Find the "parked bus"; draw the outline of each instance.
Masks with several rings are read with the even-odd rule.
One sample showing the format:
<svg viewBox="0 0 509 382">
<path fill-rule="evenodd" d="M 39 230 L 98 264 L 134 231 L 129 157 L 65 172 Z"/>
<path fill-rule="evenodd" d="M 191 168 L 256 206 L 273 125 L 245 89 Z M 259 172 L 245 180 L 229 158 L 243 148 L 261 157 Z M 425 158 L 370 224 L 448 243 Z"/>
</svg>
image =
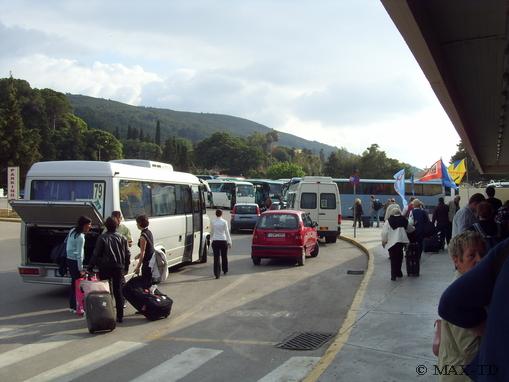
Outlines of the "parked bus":
<svg viewBox="0 0 509 382">
<path fill-rule="evenodd" d="M 395 179 L 389 179 L 382 180 L 378 179 L 364 179 L 360 178 L 360 182 L 356 187 L 356 198 L 362 199 L 361 200 L 365 215 L 370 215 L 371 200 L 369 196 L 373 195 L 384 204 L 388 199 L 393 198 L 401 205 L 401 199 L 394 189 Z M 414 181 L 413 190 L 410 180 L 405 180 L 405 194 L 407 202 L 412 195 L 421 200 L 430 214 L 438 203 L 438 198 L 445 195 L 448 190 L 444 190 L 440 180 L 424 182 Z M 347 179 L 332 179 L 338 186 L 339 191 L 341 195 L 341 199 L 343 216 L 353 217 L 353 212 L 352 207 L 354 203 L 353 184 Z"/>
<path fill-rule="evenodd" d="M 253 184 L 245 181 L 215 179 L 207 181 L 208 185 L 210 188 L 210 193 L 208 199 L 208 206 L 212 208 L 227 208 L 232 209 L 236 203 L 255 203 L 255 189 Z"/>
<path fill-rule="evenodd" d="M 61 243 L 81 215 L 89 216 L 93 222 L 93 228 L 85 237 L 85 264 L 90 259 L 98 236 L 102 231 L 102 222 L 115 210 L 120 210 L 124 218 L 124 223 L 131 232 L 134 244 L 138 241 L 140 232 L 136 225 L 135 217 L 144 213 L 149 217 L 150 227 L 154 237 L 154 245 L 165 252 L 169 266 L 191 262 L 206 262 L 210 235 L 210 220 L 206 214 L 205 201 L 206 186 L 194 175 L 171 171 L 168 166 L 156 167 L 145 161 L 132 161 L 128 164 L 115 162 L 77 161 L 58 161 L 35 163 L 27 174 L 25 186 L 26 200 L 11 202 L 12 207 L 21 218 L 21 262 L 19 273 L 25 282 L 56 284 L 70 284 L 70 277 L 58 275 L 58 267 L 51 259 L 51 251 Z M 132 259 L 137 253 L 136 244 L 132 248 Z"/>
<path fill-rule="evenodd" d="M 261 207 L 263 207 L 265 202 L 269 196 L 273 202 L 279 202 L 282 195 L 282 188 L 285 182 L 278 180 L 254 179 L 245 180 L 251 183 L 255 186 L 255 202 Z"/>
</svg>

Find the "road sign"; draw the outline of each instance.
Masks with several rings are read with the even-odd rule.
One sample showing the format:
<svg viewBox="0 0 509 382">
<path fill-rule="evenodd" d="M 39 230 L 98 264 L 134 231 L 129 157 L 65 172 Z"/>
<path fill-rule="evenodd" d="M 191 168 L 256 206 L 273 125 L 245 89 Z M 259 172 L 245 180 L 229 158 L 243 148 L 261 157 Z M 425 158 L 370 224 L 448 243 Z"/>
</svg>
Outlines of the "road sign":
<svg viewBox="0 0 509 382">
<path fill-rule="evenodd" d="M 8 200 L 17 200 L 19 197 L 19 167 L 8 167 L 8 195 L 7 193 Z"/>
</svg>

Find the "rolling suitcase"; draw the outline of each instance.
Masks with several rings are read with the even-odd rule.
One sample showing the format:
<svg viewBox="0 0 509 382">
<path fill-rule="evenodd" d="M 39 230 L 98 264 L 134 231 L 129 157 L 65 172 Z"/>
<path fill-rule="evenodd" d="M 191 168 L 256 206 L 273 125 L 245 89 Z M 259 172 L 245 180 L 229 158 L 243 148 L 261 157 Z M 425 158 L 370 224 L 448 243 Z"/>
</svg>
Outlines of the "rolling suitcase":
<svg viewBox="0 0 509 382">
<path fill-rule="evenodd" d="M 371 227 L 371 218 L 368 216 L 362 216 L 362 223 L 364 228 L 367 228 Z"/>
<path fill-rule="evenodd" d="M 419 250 L 419 243 L 412 242 L 407 245 L 405 260 L 406 264 L 407 276 L 419 276 L 420 268 L 420 258 L 418 250 Z"/>
<path fill-rule="evenodd" d="M 439 253 L 442 247 L 442 242 L 440 237 L 438 233 L 437 233 L 432 236 L 424 239 L 423 242 L 423 252 L 432 252 Z"/>
<path fill-rule="evenodd" d="M 116 326 L 115 313 L 111 294 L 106 292 L 90 292 L 85 299 L 85 306 L 87 326 L 90 333 L 94 333 L 100 331 L 113 331 Z"/>
<path fill-rule="evenodd" d="M 85 314 L 84 313 L 85 307 L 85 292 L 82 287 L 82 283 L 88 282 L 92 282 L 97 281 L 97 278 L 93 275 L 91 276 L 86 276 L 82 278 L 77 279 L 75 283 L 75 287 L 76 309 L 76 314 L 81 315 Z"/>
<path fill-rule="evenodd" d="M 151 321 L 169 317 L 173 303 L 172 299 L 162 293 L 156 289 L 153 294 L 150 291 L 142 288 L 139 282 L 139 278 L 133 278 L 128 282 L 127 282 L 123 289 L 124 298 L 139 312 L 144 315 L 147 319 Z"/>
</svg>

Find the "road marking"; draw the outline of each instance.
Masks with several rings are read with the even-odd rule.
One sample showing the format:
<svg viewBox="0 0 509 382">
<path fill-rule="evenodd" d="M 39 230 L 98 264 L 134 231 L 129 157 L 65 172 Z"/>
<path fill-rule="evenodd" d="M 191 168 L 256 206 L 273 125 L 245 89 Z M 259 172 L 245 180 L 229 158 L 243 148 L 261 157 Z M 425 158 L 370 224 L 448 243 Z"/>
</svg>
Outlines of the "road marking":
<svg viewBox="0 0 509 382">
<path fill-rule="evenodd" d="M 261 310 L 238 310 L 230 313 L 229 315 L 232 317 L 243 317 L 266 318 L 264 317 L 271 318 L 296 318 L 297 314 L 293 312 L 285 311 L 276 311 L 276 312 Z"/>
<path fill-rule="evenodd" d="M 259 382 L 294 382 L 301 381 L 306 375 L 319 361 L 321 357 L 291 357 L 290 359 L 258 381 Z"/>
<path fill-rule="evenodd" d="M 42 315 L 46 315 L 55 313 L 59 313 L 68 311 L 68 309 L 56 309 L 54 310 L 46 310 L 42 311 L 25 313 L 15 315 L 0 317 L 0 321 L 12 320 L 14 319 L 30 317 L 34 317 Z"/>
<path fill-rule="evenodd" d="M 40 382 L 51 381 L 66 382 L 71 381 L 113 361 L 122 357 L 127 354 L 146 345 L 142 343 L 123 341 L 119 341 L 112 344 L 62 365 L 56 367 L 31 378 L 24 382 Z"/>
<path fill-rule="evenodd" d="M 40 332 L 36 330 L 30 331 L 24 331 L 24 329 L 20 328 L 13 328 L 13 329 L 0 332 L 0 339 L 6 339 L 23 336 L 32 336 L 40 333 Z"/>
<path fill-rule="evenodd" d="M 313 382 L 317 381 L 330 365 L 347 341 L 349 337 L 354 325 L 370 280 L 374 270 L 374 260 L 373 256 L 366 247 L 352 239 L 341 236 L 340 239 L 348 242 L 357 247 L 367 255 L 368 259 L 368 268 L 358 289 L 355 295 L 350 308 L 344 321 L 336 337 L 330 345 L 323 356 L 317 364 L 306 377 L 302 382 Z"/>
<path fill-rule="evenodd" d="M 147 334 L 144 339 L 149 341 L 158 339 L 166 334 L 170 330 L 176 330 L 180 324 L 188 324 L 190 320 L 206 307 L 213 305 L 212 301 L 221 297 L 241 284 L 250 276 L 248 275 L 243 275 L 233 282 L 209 296 L 198 304 L 194 305 L 194 307 L 171 320 L 168 324 Z"/>
<path fill-rule="evenodd" d="M 242 340 L 220 339 L 193 338 L 191 337 L 163 337 L 161 340 L 181 342 L 209 343 L 233 344 L 238 345 L 252 345 L 273 346 L 279 342 L 248 340 Z"/>
<path fill-rule="evenodd" d="M 223 350 L 217 350 L 201 348 L 189 348 L 189 349 L 175 356 L 131 381 L 132 382 L 142 382 L 161 381 L 170 382 L 177 381 L 184 377 L 210 360 L 220 354 Z"/>
<path fill-rule="evenodd" d="M 77 337 L 69 336 L 53 336 L 32 344 L 25 345 L 1 354 L 0 357 L 0 368 L 2 368 L 38 355 L 66 344 L 78 338 Z"/>
</svg>

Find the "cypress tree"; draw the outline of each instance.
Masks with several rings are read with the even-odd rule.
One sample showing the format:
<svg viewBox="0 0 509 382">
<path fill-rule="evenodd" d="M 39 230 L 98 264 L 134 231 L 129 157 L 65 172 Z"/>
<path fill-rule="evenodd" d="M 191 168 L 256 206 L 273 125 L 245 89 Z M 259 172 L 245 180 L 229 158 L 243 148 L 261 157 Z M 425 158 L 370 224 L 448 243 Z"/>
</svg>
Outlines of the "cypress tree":
<svg viewBox="0 0 509 382">
<path fill-rule="evenodd" d="M 161 133 L 160 122 L 161 121 L 157 120 L 156 128 L 155 139 L 155 144 L 156 144 L 160 146 L 161 144 Z"/>
</svg>

